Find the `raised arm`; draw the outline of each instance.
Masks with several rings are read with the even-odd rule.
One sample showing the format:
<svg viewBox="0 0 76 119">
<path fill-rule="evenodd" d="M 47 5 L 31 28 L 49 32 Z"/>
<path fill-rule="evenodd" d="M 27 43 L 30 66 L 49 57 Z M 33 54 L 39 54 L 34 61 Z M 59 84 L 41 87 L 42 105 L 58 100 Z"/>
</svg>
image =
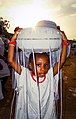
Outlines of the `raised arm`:
<svg viewBox="0 0 76 119">
<path fill-rule="evenodd" d="M 56 63 L 54 66 L 54 75 L 58 73 L 58 66 L 59 64 L 59 68 L 60 70 L 63 66 L 66 60 L 67 55 L 67 51 L 68 43 L 67 38 L 64 32 L 62 31 L 60 31 L 62 36 L 62 48 L 60 60 L 60 64 Z"/>
<path fill-rule="evenodd" d="M 17 73 L 21 74 L 21 70 L 22 72 L 21 67 L 18 63 L 17 63 L 15 59 L 14 54 L 15 49 L 16 41 L 18 35 L 21 30 L 21 28 L 20 28 L 14 33 L 13 37 L 12 37 L 10 42 L 9 42 L 8 55 L 8 61 L 9 63 L 12 67 Z"/>
</svg>

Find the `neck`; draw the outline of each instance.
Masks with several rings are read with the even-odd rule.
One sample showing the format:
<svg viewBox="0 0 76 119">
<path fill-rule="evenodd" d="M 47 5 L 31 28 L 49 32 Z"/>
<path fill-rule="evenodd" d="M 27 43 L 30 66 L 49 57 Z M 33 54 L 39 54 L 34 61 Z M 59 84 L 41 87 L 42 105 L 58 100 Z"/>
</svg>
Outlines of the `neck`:
<svg viewBox="0 0 76 119">
<path fill-rule="evenodd" d="M 32 73 L 31 72 L 31 76 L 34 81 L 39 83 L 43 83 L 45 81 L 46 77 L 47 76 L 42 77 L 38 77 Z"/>
</svg>

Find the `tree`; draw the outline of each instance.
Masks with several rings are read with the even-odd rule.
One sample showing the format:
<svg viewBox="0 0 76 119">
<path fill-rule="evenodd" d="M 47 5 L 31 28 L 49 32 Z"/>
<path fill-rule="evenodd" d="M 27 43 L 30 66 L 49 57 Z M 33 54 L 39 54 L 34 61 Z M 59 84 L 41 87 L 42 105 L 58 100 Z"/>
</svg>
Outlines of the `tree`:
<svg viewBox="0 0 76 119">
<path fill-rule="evenodd" d="M 1 36 L 4 43 L 4 52 L 6 57 L 7 57 L 8 49 L 8 39 L 10 39 L 11 38 L 13 34 L 9 33 L 8 33 L 7 29 L 9 29 L 10 25 L 8 20 L 4 20 L 1 16 L 0 18 L 0 26 L 2 29 L 2 36 Z"/>
<path fill-rule="evenodd" d="M 7 32 L 7 29 L 9 29 L 10 25 L 8 20 L 4 20 L 1 16 L 0 18 L 0 27 L 2 27 L 2 35 L 7 38 L 11 35 Z"/>
</svg>

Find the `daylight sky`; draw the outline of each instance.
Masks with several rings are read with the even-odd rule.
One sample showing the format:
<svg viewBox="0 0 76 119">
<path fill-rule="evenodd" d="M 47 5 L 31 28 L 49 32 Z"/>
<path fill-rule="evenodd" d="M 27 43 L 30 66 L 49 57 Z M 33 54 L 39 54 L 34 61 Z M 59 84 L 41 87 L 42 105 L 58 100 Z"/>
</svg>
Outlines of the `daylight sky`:
<svg viewBox="0 0 76 119">
<path fill-rule="evenodd" d="M 15 27 L 19 26 L 24 28 L 25 27 L 29 27 L 34 25 L 38 22 L 36 21 L 43 20 L 49 20 L 53 21 L 62 28 L 60 29 L 63 30 L 64 30 L 69 40 L 70 39 L 76 39 L 76 0 L 0 0 L 0 17 L 4 17 L 3 18 L 10 21 L 10 27 L 9 32 L 12 32 L 13 33 Z"/>
</svg>

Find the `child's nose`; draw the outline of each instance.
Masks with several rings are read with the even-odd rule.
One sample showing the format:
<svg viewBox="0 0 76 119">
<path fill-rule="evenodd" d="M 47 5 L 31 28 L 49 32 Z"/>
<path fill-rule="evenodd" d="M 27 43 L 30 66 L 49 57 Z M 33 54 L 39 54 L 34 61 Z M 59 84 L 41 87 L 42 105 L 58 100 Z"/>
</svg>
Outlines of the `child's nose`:
<svg viewBox="0 0 76 119">
<path fill-rule="evenodd" d="M 45 70 L 44 66 L 42 66 L 41 69 L 42 72 L 46 71 Z"/>
</svg>

